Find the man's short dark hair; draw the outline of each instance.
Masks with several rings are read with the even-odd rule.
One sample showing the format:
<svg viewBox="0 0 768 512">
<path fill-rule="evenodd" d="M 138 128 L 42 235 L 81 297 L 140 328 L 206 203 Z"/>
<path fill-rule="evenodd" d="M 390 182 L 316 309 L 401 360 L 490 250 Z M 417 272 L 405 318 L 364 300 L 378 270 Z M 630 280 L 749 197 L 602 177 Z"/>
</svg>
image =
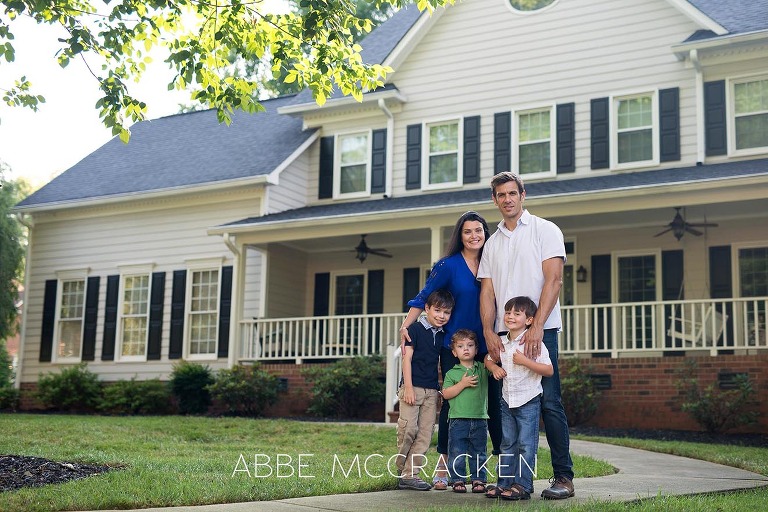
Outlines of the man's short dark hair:
<svg viewBox="0 0 768 512">
<path fill-rule="evenodd" d="M 450 346 L 451 348 L 455 348 L 455 345 L 461 340 L 465 339 L 469 339 L 475 342 L 476 348 L 478 345 L 478 339 L 477 334 L 473 331 L 469 329 L 458 329 L 452 336 Z"/>
<path fill-rule="evenodd" d="M 509 171 L 505 171 L 497 174 L 492 178 L 491 182 L 492 196 L 495 197 L 495 191 L 497 187 L 505 183 L 513 181 L 517 184 L 519 193 L 522 195 L 525 191 L 524 181 L 516 174 Z"/>
<path fill-rule="evenodd" d="M 537 306 L 533 300 L 526 296 L 518 296 L 512 298 L 507 301 L 504 308 L 506 313 L 512 310 L 522 312 L 526 315 L 526 319 L 532 317 L 536 314 Z"/>
<path fill-rule="evenodd" d="M 425 304 L 433 308 L 435 307 L 439 307 L 447 309 L 453 309 L 455 302 L 454 298 L 451 293 L 447 290 L 443 289 L 439 289 L 432 292 L 428 297 Z"/>
</svg>

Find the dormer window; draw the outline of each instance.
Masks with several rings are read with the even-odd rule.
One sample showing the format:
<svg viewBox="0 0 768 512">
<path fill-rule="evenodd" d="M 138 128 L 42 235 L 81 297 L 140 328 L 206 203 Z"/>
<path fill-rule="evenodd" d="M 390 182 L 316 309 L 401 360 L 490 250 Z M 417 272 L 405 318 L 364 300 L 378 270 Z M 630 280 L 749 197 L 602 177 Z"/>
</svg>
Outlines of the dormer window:
<svg viewBox="0 0 768 512">
<path fill-rule="evenodd" d="M 339 134 L 336 139 L 337 155 L 336 170 L 334 184 L 334 195 L 338 197 L 365 196 L 369 195 L 370 183 L 370 131 L 347 134 Z"/>
</svg>

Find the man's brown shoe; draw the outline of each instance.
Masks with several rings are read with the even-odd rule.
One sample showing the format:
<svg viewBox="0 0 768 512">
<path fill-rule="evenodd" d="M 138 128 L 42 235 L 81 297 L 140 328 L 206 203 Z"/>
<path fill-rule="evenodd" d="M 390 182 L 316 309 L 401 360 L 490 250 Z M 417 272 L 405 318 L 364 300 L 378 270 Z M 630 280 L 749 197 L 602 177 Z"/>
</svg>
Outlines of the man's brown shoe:
<svg viewBox="0 0 768 512">
<path fill-rule="evenodd" d="M 541 497 L 545 499 L 566 499 L 575 495 L 574 487 L 572 481 L 566 477 L 562 476 L 559 476 L 554 478 L 550 479 L 551 486 L 548 488 L 542 491 Z"/>
</svg>

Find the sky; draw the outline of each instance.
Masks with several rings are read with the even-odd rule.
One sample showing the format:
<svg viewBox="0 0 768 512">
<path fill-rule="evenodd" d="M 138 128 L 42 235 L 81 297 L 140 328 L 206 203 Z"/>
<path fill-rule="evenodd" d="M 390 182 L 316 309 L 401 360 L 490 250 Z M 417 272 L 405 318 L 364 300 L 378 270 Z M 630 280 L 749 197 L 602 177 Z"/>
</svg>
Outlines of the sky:
<svg viewBox="0 0 768 512">
<path fill-rule="evenodd" d="M 44 96 L 46 100 L 37 113 L 28 108 L 10 107 L 0 102 L 0 159 L 12 168 L 6 179 L 25 178 L 37 189 L 65 170 L 71 167 L 112 138 L 111 132 L 101 124 L 95 104 L 100 96 L 97 81 L 79 59 L 73 59 L 67 68 L 62 69 L 56 61 L 55 55 L 60 45 L 56 40 L 66 34 L 61 28 L 35 24 L 31 19 L 19 18 L 11 24 L 15 37 L 13 44 L 16 51 L 16 62 L 9 64 L 4 61 L 0 64 L 0 90 L 24 75 L 30 80 L 36 93 Z M 154 61 L 138 84 L 131 82 L 128 89 L 134 96 L 148 104 L 147 120 L 178 113 L 180 104 L 190 104 L 188 93 L 181 91 L 167 91 L 167 85 L 174 76 L 164 62 L 164 55 L 153 55 Z M 266 0 L 272 10 L 286 8 L 283 0 Z"/>
</svg>

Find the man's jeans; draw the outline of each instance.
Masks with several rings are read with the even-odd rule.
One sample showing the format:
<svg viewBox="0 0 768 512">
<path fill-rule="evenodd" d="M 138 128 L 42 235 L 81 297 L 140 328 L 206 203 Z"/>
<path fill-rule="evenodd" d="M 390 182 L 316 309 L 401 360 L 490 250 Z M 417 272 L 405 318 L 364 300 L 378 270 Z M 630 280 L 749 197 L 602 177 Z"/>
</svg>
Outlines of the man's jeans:
<svg viewBox="0 0 768 512">
<path fill-rule="evenodd" d="M 561 397 L 561 389 L 558 365 L 558 338 L 557 329 L 544 329 L 543 342 L 548 350 L 555 374 L 551 377 L 542 377 L 543 396 L 541 402 L 541 411 L 547 439 L 551 452 L 553 472 L 555 477 L 564 476 L 572 480 L 574 476 L 573 465 L 569 451 L 570 445 L 568 424 Z"/>
<path fill-rule="evenodd" d="M 448 468 L 451 482 L 465 481 L 468 476 L 471 481 L 487 482 L 487 472 L 484 464 L 487 458 L 486 450 L 488 435 L 486 419 L 474 419 L 456 418 L 449 419 L 448 460 Z M 467 463 L 470 468 L 467 472 Z"/>
<path fill-rule="evenodd" d="M 522 406 L 515 408 L 510 408 L 504 399 L 500 398 L 502 428 L 503 434 L 501 449 L 498 462 L 498 485 L 506 490 L 514 483 L 520 484 L 528 493 L 533 493 L 533 483 L 534 473 L 537 469 L 536 462 L 539 438 L 539 420 L 541 408 L 541 397 L 537 396 Z"/>
</svg>

